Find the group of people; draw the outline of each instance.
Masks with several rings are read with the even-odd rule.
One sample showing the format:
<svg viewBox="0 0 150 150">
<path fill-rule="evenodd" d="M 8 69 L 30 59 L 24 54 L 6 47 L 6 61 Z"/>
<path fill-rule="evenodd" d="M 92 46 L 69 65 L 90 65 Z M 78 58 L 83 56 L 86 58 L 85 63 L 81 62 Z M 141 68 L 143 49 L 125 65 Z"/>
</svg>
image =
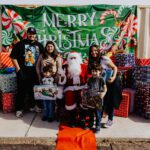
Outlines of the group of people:
<svg viewBox="0 0 150 150">
<path fill-rule="evenodd" d="M 79 126 L 86 129 L 91 129 L 95 132 L 99 132 L 101 127 L 101 119 L 104 113 L 108 113 L 108 120 L 106 124 L 105 122 L 105 127 L 109 127 L 113 124 L 113 120 L 114 108 L 118 108 L 122 98 L 121 94 L 121 90 L 119 84 L 117 76 L 117 68 L 111 60 L 107 57 L 102 55 L 98 46 L 96 45 L 92 45 L 89 50 L 89 58 L 88 65 L 82 63 L 82 57 L 80 53 L 73 51 L 68 54 L 65 63 L 62 57 L 57 51 L 55 44 L 51 41 L 47 41 L 45 48 L 36 40 L 36 29 L 30 26 L 27 31 L 27 38 L 19 42 L 14 46 L 10 56 L 11 57 L 17 72 L 17 79 L 18 89 L 15 103 L 16 117 L 22 117 L 24 108 L 25 98 L 26 94 L 28 94 L 30 111 L 34 111 L 39 112 L 43 110 L 42 120 L 45 121 L 52 122 L 56 117 L 61 120 L 59 112 L 63 106 L 67 115 L 67 124 L 70 126 Z M 48 100 L 36 101 L 34 100 L 34 96 L 33 89 L 34 85 L 40 85 L 44 84 L 45 78 L 53 81 L 58 87 L 57 97 L 56 100 Z M 96 122 L 94 127 L 94 121 Z"/>
</svg>

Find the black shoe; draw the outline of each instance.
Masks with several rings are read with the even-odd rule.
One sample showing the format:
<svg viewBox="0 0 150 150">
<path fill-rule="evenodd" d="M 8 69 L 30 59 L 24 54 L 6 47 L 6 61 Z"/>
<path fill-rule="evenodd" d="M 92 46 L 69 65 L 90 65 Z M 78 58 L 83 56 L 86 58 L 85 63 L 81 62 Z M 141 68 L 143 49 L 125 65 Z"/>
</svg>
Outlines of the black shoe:
<svg viewBox="0 0 150 150">
<path fill-rule="evenodd" d="M 53 122 L 54 120 L 54 118 L 48 118 L 48 120 L 47 118 L 48 122 Z"/>
<path fill-rule="evenodd" d="M 48 118 L 44 116 L 42 117 L 42 121 L 47 121 Z"/>
<path fill-rule="evenodd" d="M 100 132 L 100 126 L 96 126 L 95 130 L 95 134 L 96 133 Z"/>
</svg>

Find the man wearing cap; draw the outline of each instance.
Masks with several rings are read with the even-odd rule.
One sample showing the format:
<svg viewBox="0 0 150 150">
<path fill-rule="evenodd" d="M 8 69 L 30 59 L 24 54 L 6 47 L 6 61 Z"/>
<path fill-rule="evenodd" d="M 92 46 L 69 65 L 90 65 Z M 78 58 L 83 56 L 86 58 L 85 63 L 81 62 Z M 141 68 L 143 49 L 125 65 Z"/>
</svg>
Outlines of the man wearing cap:
<svg viewBox="0 0 150 150">
<path fill-rule="evenodd" d="M 29 97 L 30 102 L 29 100 L 30 109 L 31 111 L 36 110 L 34 111 L 39 111 L 38 107 L 35 104 L 34 96 L 33 91 L 33 86 L 38 83 L 35 66 L 39 55 L 43 50 L 44 49 L 41 43 L 39 43 L 36 39 L 36 29 L 33 27 L 29 27 L 27 31 L 27 39 L 22 40 L 16 44 L 15 44 L 13 48 L 10 56 L 13 62 L 16 69 L 17 75 L 17 80 L 18 88 L 17 95 L 15 103 L 16 116 L 18 117 L 22 117 L 23 115 L 24 106 L 25 102 L 25 97 L 27 93 Z"/>
</svg>

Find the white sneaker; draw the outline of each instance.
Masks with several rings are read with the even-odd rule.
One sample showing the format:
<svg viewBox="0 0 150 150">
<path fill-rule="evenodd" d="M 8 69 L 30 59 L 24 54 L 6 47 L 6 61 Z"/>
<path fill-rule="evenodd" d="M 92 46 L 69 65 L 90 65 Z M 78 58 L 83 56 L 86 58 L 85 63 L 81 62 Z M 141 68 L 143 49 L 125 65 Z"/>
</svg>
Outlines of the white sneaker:
<svg viewBox="0 0 150 150">
<path fill-rule="evenodd" d="M 37 106 L 36 106 L 32 108 L 30 108 L 31 113 L 32 112 L 36 112 L 38 113 L 42 112 L 42 109 Z"/>
<path fill-rule="evenodd" d="M 113 125 L 113 121 L 112 120 L 108 120 L 107 123 L 104 124 L 104 128 L 108 128 Z"/>
<path fill-rule="evenodd" d="M 16 117 L 19 118 L 23 117 L 23 111 L 21 109 L 20 111 L 16 111 Z"/>
</svg>

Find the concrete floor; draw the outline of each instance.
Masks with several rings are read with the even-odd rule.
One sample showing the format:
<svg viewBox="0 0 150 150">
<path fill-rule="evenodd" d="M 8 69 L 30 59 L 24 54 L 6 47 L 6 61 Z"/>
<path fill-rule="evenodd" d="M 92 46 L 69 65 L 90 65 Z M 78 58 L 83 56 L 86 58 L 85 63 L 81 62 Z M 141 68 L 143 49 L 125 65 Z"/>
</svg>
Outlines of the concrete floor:
<svg viewBox="0 0 150 150">
<path fill-rule="evenodd" d="M 41 114 L 32 113 L 28 113 L 24 114 L 24 117 L 20 119 L 16 118 L 14 114 L 12 113 L 4 114 L 0 111 L 0 137 L 49 137 L 56 138 L 57 136 L 59 123 L 57 122 L 50 123 L 41 121 Z M 96 134 L 97 139 L 98 138 L 108 138 L 106 137 L 113 138 L 150 138 L 150 120 L 146 120 L 146 119 L 135 115 L 131 115 L 127 118 L 115 117 L 113 126 L 108 129 L 106 129 L 102 128 L 100 133 Z M 102 122 L 106 122 L 106 118 L 102 120 Z"/>
</svg>

